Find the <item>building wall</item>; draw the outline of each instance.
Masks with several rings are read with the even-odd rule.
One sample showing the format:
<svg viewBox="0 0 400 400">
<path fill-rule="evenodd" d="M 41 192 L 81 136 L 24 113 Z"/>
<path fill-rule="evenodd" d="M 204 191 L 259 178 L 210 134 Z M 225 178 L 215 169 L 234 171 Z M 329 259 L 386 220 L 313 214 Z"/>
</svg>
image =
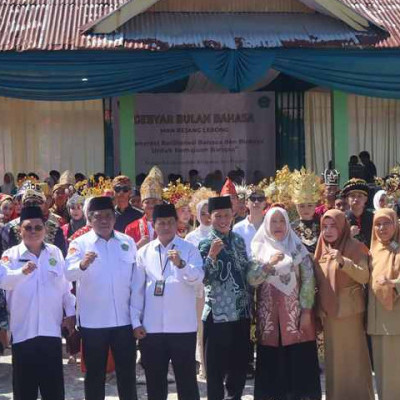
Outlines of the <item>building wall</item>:
<svg viewBox="0 0 400 400">
<path fill-rule="evenodd" d="M 6 170 L 14 173 L 36 171 L 42 179 L 46 177 L 49 170 L 54 169 L 62 171 L 66 169 L 76 172 L 81 172 L 89 174 L 104 170 L 104 129 L 103 106 L 102 100 L 88 101 L 62 102 L 30 101 L 0 97 L 0 112 L 1 116 L 0 129 L 0 180 Z"/>
<path fill-rule="evenodd" d="M 378 176 L 385 176 L 393 166 L 400 163 L 400 100 L 376 98 L 349 94 L 347 102 L 348 112 L 348 155 L 358 155 L 360 151 L 366 150 L 370 152 L 372 159 L 376 165 Z M 331 104 L 331 92 L 321 90 L 306 92 L 305 99 L 305 126 L 306 148 L 306 166 L 318 172 L 323 171 L 332 157 L 331 146 L 332 137 Z"/>
</svg>

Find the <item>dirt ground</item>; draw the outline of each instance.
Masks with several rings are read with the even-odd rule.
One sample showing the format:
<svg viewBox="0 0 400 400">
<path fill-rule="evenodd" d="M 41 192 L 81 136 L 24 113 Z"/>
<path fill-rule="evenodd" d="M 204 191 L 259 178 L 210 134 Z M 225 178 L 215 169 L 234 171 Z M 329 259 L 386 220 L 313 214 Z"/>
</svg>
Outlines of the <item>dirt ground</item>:
<svg viewBox="0 0 400 400">
<path fill-rule="evenodd" d="M 83 375 L 80 371 L 79 365 L 67 365 L 67 358 L 64 358 L 64 372 L 66 391 L 66 400 L 84 400 L 83 387 Z M 10 351 L 6 350 L 5 356 L 0 356 L 0 400 L 12 400 L 12 386 L 11 379 L 12 375 L 11 358 Z M 118 400 L 116 382 L 115 376 L 112 375 L 108 377 L 106 385 L 106 400 Z M 244 393 L 242 400 L 253 400 L 253 387 L 254 381 L 247 381 Z M 147 400 L 146 385 L 143 383 L 137 385 L 139 397 L 139 400 Z M 201 399 L 207 400 L 206 391 L 206 384 L 204 380 L 199 379 L 199 387 L 201 395 Z M 170 384 L 168 400 L 177 400 L 176 389 L 174 384 Z"/>
</svg>

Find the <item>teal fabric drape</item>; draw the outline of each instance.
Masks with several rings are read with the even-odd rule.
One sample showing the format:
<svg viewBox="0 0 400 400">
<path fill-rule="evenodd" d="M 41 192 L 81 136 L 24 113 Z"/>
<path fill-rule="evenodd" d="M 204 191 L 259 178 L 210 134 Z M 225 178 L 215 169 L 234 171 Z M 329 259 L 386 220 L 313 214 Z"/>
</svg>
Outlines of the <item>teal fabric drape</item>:
<svg viewBox="0 0 400 400">
<path fill-rule="evenodd" d="M 0 53 L 0 96 L 4 96 L 43 100 L 75 100 L 100 98 L 119 95 L 131 92 L 151 91 L 160 86 L 167 86 L 173 82 L 180 81 L 199 70 L 216 83 L 225 87 L 232 91 L 241 91 L 251 86 L 265 74 L 271 67 L 287 74 L 320 86 L 373 97 L 400 98 L 400 50 L 366 50 L 274 49 L 206 50 L 187 49 L 162 52 L 140 51 L 98 51 L 6 52 Z"/>
<path fill-rule="evenodd" d="M 190 51 L 196 65 L 210 80 L 227 88 L 232 92 L 238 92 L 254 85 L 264 76 L 266 72 L 271 66 L 275 56 L 274 52 L 258 51 L 253 51 L 248 49 L 244 49 L 239 51 L 215 51 L 211 50 L 195 51 Z"/>
</svg>

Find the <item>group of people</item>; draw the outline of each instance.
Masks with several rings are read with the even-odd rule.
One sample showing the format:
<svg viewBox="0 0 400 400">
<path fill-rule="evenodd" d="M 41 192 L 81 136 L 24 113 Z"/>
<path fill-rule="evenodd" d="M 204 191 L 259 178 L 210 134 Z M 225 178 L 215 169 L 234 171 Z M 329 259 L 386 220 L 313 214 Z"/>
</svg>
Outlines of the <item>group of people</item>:
<svg viewBox="0 0 400 400">
<path fill-rule="evenodd" d="M 196 376 L 198 363 L 207 383 L 207 396 L 209 400 L 240 399 L 256 353 L 254 400 L 317 400 L 322 398 L 320 371 L 326 374 L 326 400 L 373 400 L 372 367 L 375 373 L 379 400 L 394 400 L 400 396 L 399 368 L 400 348 L 400 227 L 389 189 L 376 192 L 373 211 L 367 208 L 371 189 L 363 179 L 351 179 L 339 191 L 339 173 L 334 170 L 325 170 L 323 181 L 311 171 L 281 169 L 273 182 L 262 181 L 259 185 L 236 185 L 228 178 L 219 193 L 205 187 L 195 189 L 179 180 L 164 187 L 162 171 L 153 166 L 137 192 L 133 192 L 130 179 L 123 175 L 107 180 L 73 182 L 71 173 L 65 172 L 52 189 L 40 182 L 26 181 L 15 194 L 21 196 L 19 209 L 15 207 L 2 228 L 2 255 L 0 265 L 0 288 L 4 290 L 0 313 L 0 328 L 11 331 L 14 399 L 19 400 L 37 399 L 39 390 L 43 400 L 64 400 L 61 336 L 66 337 L 71 355 L 81 350 L 85 370 L 85 399 L 104 400 L 106 373 L 110 358 L 115 366 L 119 399 L 136 400 L 136 352 L 140 350 L 149 400 L 166 400 L 168 395 L 168 369 L 172 363 L 179 400 L 200 399 Z M 255 324 L 256 352 L 251 333 Z M 78 333 L 78 345 L 72 346 L 72 339 Z M 318 351 L 317 336 L 322 343 L 322 351 Z M 391 176 L 390 189 L 396 177 Z"/>
</svg>

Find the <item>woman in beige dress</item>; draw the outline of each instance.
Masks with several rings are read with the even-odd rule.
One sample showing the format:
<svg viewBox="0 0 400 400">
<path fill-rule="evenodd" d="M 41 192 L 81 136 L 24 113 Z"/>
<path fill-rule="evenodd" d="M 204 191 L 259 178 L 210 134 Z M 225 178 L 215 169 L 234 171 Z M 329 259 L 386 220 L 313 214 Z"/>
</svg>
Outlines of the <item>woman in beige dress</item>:
<svg viewBox="0 0 400 400">
<path fill-rule="evenodd" d="M 321 233 L 315 253 L 317 286 L 318 290 L 317 300 L 319 316 L 323 325 L 325 345 L 326 400 L 374 400 L 371 369 L 364 326 L 365 298 L 363 285 L 369 282 L 369 259 L 368 250 L 365 245 L 355 239 L 351 238 L 349 225 L 343 212 L 336 210 L 328 210 L 321 219 Z"/>
<path fill-rule="evenodd" d="M 400 284 L 400 232 L 398 219 L 395 210 L 384 208 L 377 211 L 374 217 L 371 247 L 372 261 L 372 274 L 370 288 L 368 308 L 368 333 L 371 334 L 375 374 L 379 400 L 400 400 L 400 301 L 399 296 Z"/>
</svg>

